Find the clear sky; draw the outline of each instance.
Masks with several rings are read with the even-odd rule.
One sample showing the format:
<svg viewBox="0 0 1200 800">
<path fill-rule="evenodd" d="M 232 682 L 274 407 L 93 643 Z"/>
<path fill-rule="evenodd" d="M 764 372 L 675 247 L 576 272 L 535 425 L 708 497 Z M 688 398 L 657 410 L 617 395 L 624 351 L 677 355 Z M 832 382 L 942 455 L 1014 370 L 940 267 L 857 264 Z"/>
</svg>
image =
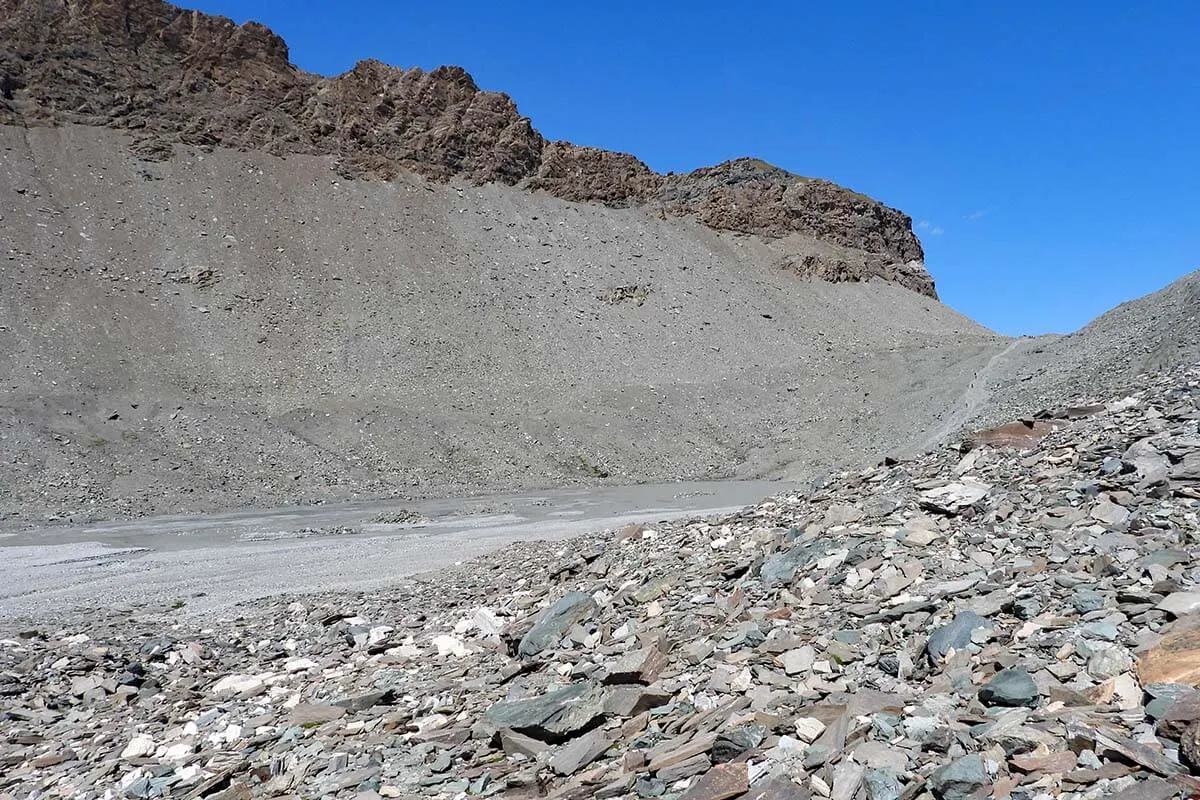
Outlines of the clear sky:
<svg viewBox="0 0 1200 800">
<path fill-rule="evenodd" d="M 1200 266 L 1200 7 L 1196 0 L 1017 2 L 848 1 L 664 2 L 418 2 L 391 0 L 327 3 L 287 0 L 180 0 L 189 7 L 266 24 L 287 39 L 296 65 L 319 74 L 336 74 L 369 57 L 404 66 L 463 65 L 483 88 L 508 92 L 546 137 L 633 153 L 658 171 L 684 171 L 744 155 L 756 156 L 800 174 L 830 178 L 912 215 L 944 302 L 1006 335 L 1071 331 L 1118 303 L 1159 288 Z"/>
</svg>

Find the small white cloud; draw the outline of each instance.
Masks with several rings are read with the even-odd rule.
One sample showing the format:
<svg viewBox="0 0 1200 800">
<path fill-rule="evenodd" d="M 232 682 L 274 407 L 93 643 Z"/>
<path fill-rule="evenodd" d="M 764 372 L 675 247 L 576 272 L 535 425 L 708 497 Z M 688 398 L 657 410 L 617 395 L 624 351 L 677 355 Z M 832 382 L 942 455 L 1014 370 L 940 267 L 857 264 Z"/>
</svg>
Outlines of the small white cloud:
<svg viewBox="0 0 1200 800">
<path fill-rule="evenodd" d="M 944 229 L 940 226 L 936 226 L 930 231 L 931 235 L 938 236 L 942 235 L 944 233 Z"/>
<path fill-rule="evenodd" d="M 924 230 L 930 228 L 930 223 L 926 220 L 922 220 L 918 222 L 917 228 Z"/>
<path fill-rule="evenodd" d="M 980 209 L 966 216 L 967 221 L 975 221 L 982 218 L 987 215 L 988 211 L 987 209 Z"/>
</svg>

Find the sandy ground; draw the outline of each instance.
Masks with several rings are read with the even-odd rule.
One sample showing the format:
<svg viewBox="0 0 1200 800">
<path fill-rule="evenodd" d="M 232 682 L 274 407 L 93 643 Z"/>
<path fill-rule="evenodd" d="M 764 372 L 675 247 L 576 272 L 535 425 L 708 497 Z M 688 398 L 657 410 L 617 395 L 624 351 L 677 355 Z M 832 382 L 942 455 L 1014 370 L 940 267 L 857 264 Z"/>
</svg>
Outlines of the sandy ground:
<svg viewBox="0 0 1200 800">
<path fill-rule="evenodd" d="M 397 503 L 375 503 L 237 512 L 194 517 L 166 517 L 125 522 L 56 527 L 0 534 L 0 618 L 10 622 L 105 607 L 124 607 L 186 615 L 219 611 L 247 599 L 279 594 L 387 587 L 408 576 L 453 564 L 523 539 L 555 540 L 628 524 L 730 512 L 790 486 L 774 482 L 710 482 L 666 484 L 584 490 L 579 489 L 417 503 L 405 507 L 429 520 L 418 524 L 380 524 L 372 521 L 399 510 Z"/>
</svg>

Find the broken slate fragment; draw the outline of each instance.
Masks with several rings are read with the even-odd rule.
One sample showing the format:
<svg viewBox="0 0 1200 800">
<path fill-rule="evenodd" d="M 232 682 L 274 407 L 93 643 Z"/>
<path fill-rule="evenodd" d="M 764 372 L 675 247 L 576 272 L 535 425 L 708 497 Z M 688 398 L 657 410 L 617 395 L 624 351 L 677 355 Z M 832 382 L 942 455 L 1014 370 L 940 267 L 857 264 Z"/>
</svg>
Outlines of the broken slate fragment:
<svg viewBox="0 0 1200 800">
<path fill-rule="evenodd" d="M 669 662 L 668 657 L 654 646 L 624 653 L 608 666 L 608 672 L 603 683 L 614 684 L 640 683 L 647 685 L 654 683 L 661 672 Z"/>
<path fill-rule="evenodd" d="M 503 729 L 499 735 L 501 749 L 508 755 L 523 755 L 530 758 L 534 758 L 540 753 L 548 749 L 550 745 L 534 738 L 510 729 Z"/>
<path fill-rule="evenodd" d="M 558 742 L 588 728 L 604 714 L 604 693 L 596 686 L 586 683 L 578 683 L 554 690 L 537 697 L 496 703 L 483 714 L 482 721 L 496 729 L 509 728 L 543 741 Z"/>
<path fill-rule="evenodd" d="M 867 800 L 899 800 L 903 791 L 903 787 L 896 775 L 891 771 L 886 769 L 868 768 L 865 773 L 864 780 Z"/>
<path fill-rule="evenodd" d="M 773 554 L 765 560 L 760 568 L 759 577 L 765 587 L 784 585 L 792 583 L 798 570 L 826 554 L 827 548 L 816 541 L 803 545 L 794 546 L 784 551 Z"/>
<path fill-rule="evenodd" d="M 960 482 L 953 483 L 926 491 L 922 495 L 922 506 L 931 510 L 946 514 L 956 514 L 986 498 L 991 490 L 989 485 L 973 479 L 967 478 Z"/>
<path fill-rule="evenodd" d="M 766 730 L 763 726 L 751 725 L 737 728 L 721 733 L 715 741 L 712 750 L 712 760 L 717 763 L 732 761 L 744 753 L 760 746 L 766 736 Z"/>
<path fill-rule="evenodd" d="M 683 796 L 683 800 L 729 800 L 745 793 L 749 788 L 748 766 L 744 763 L 735 764 L 719 764 L 713 767 L 692 784 Z"/>
<path fill-rule="evenodd" d="M 341 706 L 326 704 L 301 703 L 293 708 L 290 717 L 291 725 L 305 726 L 318 725 L 341 718 L 346 714 L 346 708 Z"/>
<path fill-rule="evenodd" d="M 998 673 L 979 690 L 979 698 L 986 705 L 1015 707 L 1036 705 L 1038 697 L 1037 685 L 1029 673 L 1021 669 L 1006 669 Z"/>
<path fill-rule="evenodd" d="M 561 746 L 549 759 L 549 766 L 556 773 L 563 776 L 572 775 L 592 762 L 610 747 L 612 743 L 604 731 L 596 730 L 575 739 Z"/>
<path fill-rule="evenodd" d="M 743 800 L 810 800 L 813 794 L 807 789 L 801 787 L 785 776 L 778 776 L 771 779 L 764 785 L 760 785 L 744 796 Z"/>
<path fill-rule="evenodd" d="M 930 656 L 936 659 L 943 659 L 952 650 L 961 650 L 971 644 L 973 632 L 979 629 L 991 629 L 995 626 L 991 621 L 971 611 L 965 611 L 956 615 L 949 623 L 935 631 L 930 637 L 925 648 Z"/>
<path fill-rule="evenodd" d="M 522 638 L 518 647 L 518 656 L 531 657 L 558 643 L 572 627 L 592 617 L 599 610 L 591 595 L 585 592 L 571 591 L 543 612 L 531 630 Z"/>
<path fill-rule="evenodd" d="M 1128 448 L 1123 457 L 1124 461 L 1133 465 L 1136 470 L 1142 486 L 1152 486 L 1168 480 L 1170 465 L 1169 459 L 1156 448 L 1151 439 L 1147 438 L 1139 441 Z"/>
<path fill-rule="evenodd" d="M 929 778 L 927 784 L 934 796 L 943 800 L 969 800 L 977 790 L 989 784 L 990 779 L 986 763 L 980 754 L 970 754 L 936 770 Z"/>
</svg>

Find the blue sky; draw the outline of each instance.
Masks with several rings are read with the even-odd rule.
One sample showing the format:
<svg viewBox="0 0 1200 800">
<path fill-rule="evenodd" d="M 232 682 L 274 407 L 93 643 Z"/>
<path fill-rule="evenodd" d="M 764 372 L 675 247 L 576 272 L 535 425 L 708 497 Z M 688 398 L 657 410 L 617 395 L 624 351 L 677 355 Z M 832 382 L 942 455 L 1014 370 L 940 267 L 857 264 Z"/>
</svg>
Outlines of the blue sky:
<svg viewBox="0 0 1200 800">
<path fill-rule="evenodd" d="M 746 154 L 802 174 L 828 178 L 878 198 L 912 215 L 943 301 L 1003 334 L 1071 331 L 1118 303 L 1157 289 L 1200 266 L 1200 6 L 1191 0 L 1059 2 L 758 2 L 454 3 L 374 2 L 315 3 L 290 0 L 182 0 L 187 6 L 269 25 L 289 42 L 293 62 L 309 71 L 335 75 L 368 56 L 403 67 L 461 64 L 483 88 L 506 91 L 546 137 L 633 153 L 658 171 L 684 171 Z"/>
</svg>

